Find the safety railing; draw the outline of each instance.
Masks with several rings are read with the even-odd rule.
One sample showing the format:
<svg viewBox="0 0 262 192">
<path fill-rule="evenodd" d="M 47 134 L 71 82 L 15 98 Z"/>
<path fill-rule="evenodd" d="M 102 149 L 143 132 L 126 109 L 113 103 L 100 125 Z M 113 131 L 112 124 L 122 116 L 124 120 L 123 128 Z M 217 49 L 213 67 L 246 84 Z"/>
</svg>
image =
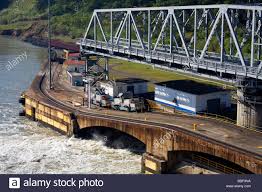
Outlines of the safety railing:
<svg viewBox="0 0 262 192">
<path fill-rule="evenodd" d="M 248 75 L 252 77 L 258 77 L 257 71 L 257 67 L 251 67 L 247 66 L 246 69 L 242 66 L 238 64 L 239 63 L 234 61 L 230 62 L 220 63 L 219 61 L 208 59 L 202 59 L 200 60 L 196 58 L 188 58 L 184 55 L 179 53 L 174 53 L 170 54 L 163 49 L 159 49 L 148 51 L 146 45 L 144 50 L 139 44 L 135 43 L 129 48 L 125 42 L 121 41 L 117 43 L 112 44 L 112 42 L 96 41 L 89 39 L 83 40 L 78 41 L 77 44 L 82 44 L 80 45 L 85 46 L 107 50 L 112 50 L 116 52 L 133 55 L 167 62 L 179 63 L 183 65 L 189 65 L 196 67 L 210 70 L 215 71 L 219 70 L 227 73 L 241 75 Z"/>
<path fill-rule="evenodd" d="M 234 124 L 236 124 L 236 120 L 234 120 L 228 117 L 217 114 L 215 114 L 204 112 L 199 112 L 196 114 L 204 117 L 206 117 L 211 118 L 222 121 Z"/>
<path fill-rule="evenodd" d="M 229 174 L 245 174 L 242 172 L 237 170 L 230 167 L 226 166 L 222 164 L 211 160 L 201 156 L 194 154 L 192 154 L 191 159 L 192 157 L 192 162 L 193 160 L 196 164 L 207 166 L 205 167 L 213 168 L 213 169 L 218 171 L 222 173 Z"/>
</svg>

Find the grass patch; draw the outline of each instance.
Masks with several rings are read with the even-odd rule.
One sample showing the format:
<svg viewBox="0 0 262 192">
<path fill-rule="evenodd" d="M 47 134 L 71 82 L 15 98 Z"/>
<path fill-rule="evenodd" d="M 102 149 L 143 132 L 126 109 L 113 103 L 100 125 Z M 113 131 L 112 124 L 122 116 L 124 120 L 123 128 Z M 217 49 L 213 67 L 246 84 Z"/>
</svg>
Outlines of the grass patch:
<svg viewBox="0 0 262 192">
<path fill-rule="evenodd" d="M 76 40 L 71 38 L 70 36 L 62 35 L 52 35 L 52 39 L 55 39 L 60 40 L 65 42 L 74 43 L 76 42 Z"/>
<path fill-rule="evenodd" d="M 233 88 L 232 84 L 223 82 L 222 81 L 212 80 L 206 78 L 190 75 L 192 74 L 186 74 L 178 72 L 165 71 L 160 69 L 155 69 L 151 66 L 137 63 L 126 61 L 115 59 L 110 59 L 110 64 L 115 71 L 111 71 L 112 74 L 113 72 L 113 77 L 117 79 L 118 78 L 127 77 L 127 76 L 140 78 L 145 79 L 153 83 L 168 81 L 173 80 L 192 80 L 210 85 L 215 85 L 221 87 L 225 87 L 229 89 L 233 89 Z"/>
<path fill-rule="evenodd" d="M 19 22 L 11 24 L 4 25 L 0 25 L 0 30 L 21 30 L 28 29 L 32 24 L 32 22 L 30 21 L 26 21 L 28 22 Z"/>
</svg>

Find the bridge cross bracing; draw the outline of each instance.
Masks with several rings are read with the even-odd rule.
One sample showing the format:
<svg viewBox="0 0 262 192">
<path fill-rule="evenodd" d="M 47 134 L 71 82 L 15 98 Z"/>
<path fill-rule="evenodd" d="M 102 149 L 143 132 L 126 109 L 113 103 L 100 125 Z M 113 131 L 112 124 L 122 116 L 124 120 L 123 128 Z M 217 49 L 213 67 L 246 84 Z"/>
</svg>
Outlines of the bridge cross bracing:
<svg viewBox="0 0 262 192">
<path fill-rule="evenodd" d="M 94 11 L 90 20 L 85 34 L 83 38 L 76 43 L 81 47 L 81 52 L 88 53 L 94 53 L 107 56 L 112 56 L 117 55 L 121 57 L 132 58 L 136 60 L 143 60 L 149 63 L 153 61 L 174 64 L 174 67 L 198 70 L 199 69 L 238 76 L 244 76 L 253 78 L 262 79 L 262 6 L 234 5 L 224 5 L 203 5 L 160 7 L 133 8 L 113 9 L 99 9 Z"/>
</svg>

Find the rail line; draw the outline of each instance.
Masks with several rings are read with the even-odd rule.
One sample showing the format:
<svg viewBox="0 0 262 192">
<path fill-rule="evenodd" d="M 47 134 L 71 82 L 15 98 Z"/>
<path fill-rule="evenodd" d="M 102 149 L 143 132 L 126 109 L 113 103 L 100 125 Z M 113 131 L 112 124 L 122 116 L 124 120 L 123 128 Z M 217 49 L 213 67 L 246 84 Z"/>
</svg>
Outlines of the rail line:
<svg viewBox="0 0 262 192">
<path fill-rule="evenodd" d="M 33 83 L 33 87 L 37 88 L 38 90 L 47 101 L 48 103 L 53 105 L 61 109 L 66 111 L 71 112 L 77 115 L 81 115 L 91 117 L 114 120 L 124 122 L 132 123 L 142 125 L 147 125 L 160 128 L 165 129 L 168 131 L 178 131 L 188 135 L 202 139 L 211 143 L 215 144 L 236 150 L 242 153 L 244 153 L 248 155 L 252 155 L 262 159 L 262 155 L 259 154 L 251 151 L 246 150 L 242 148 L 220 141 L 214 139 L 202 134 L 193 132 L 185 129 L 176 125 L 166 124 L 149 121 L 135 120 L 137 119 L 119 117 L 117 116 L 100 114 L 98 113 L 88 112 L 80 110 L 56 100 L 56 99 L 51 96 L 45 89 L 43 85 L 44 85 L 44 81 L 46 76 L 46 72 L 43 72 L 42 74 L 37 77 L 41 79 L 39 79 Z M 36 87 L 35 83 L 38 83 L 37 87 Z"/>
</svg>

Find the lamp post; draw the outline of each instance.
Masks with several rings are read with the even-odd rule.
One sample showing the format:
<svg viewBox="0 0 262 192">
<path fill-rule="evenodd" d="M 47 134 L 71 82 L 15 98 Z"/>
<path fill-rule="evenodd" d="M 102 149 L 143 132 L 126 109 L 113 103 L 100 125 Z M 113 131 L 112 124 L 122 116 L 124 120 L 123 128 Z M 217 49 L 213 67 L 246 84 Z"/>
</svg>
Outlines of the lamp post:
<svg viewBox="0 0 262 192">
<path fill-rule="evenodd" d="M 51 72 L 52 68 L 51 63 L 51 32 L 50 17 L 51 17 L 50 14 L 50 0 L 48 0 L 48 55 L 49 71 L 49 88 L 51 91 L 52 87 L 52 76 Z"/>
</svg>

